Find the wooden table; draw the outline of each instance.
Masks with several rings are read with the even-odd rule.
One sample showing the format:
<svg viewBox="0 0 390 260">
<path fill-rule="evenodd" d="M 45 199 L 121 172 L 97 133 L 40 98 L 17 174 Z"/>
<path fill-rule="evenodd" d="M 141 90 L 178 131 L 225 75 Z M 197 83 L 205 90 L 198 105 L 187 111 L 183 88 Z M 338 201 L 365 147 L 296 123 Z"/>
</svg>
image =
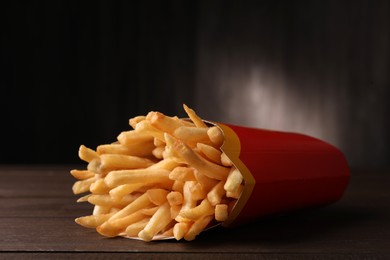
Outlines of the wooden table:
<svg viewBox="0 0 390 260">
<path fill-rule="evenodd" d="M 84 203 L 75 203 L 77 197 L 72 194 L 71 187 L 74 180 L 68 172 L 73 166 L 0 166 L 0 259 L 24 259 L 41 258 L 60 259 L 73 257 L 91 259 L 142 257 L 141 259 L 157 257 L 161 259 L 186 258 L 240 259 L 251 258 L 280 259 L 330 259 L 390 259 L 390 171 L 353 171 L 350 185 L 345 195 L 341 201 L 330 206 L 264 220 L 253 225 L 232 229 L 219 228 L 202 233 L 194 242 L 163 241 L 146 243 L 147 242 L 118 238 L 110 239 L 100 236 L 93 230 L 84 228 L 74 223 L 74 217 L 88 215 L 91 211 L 91 206 Z"/>
</svg>

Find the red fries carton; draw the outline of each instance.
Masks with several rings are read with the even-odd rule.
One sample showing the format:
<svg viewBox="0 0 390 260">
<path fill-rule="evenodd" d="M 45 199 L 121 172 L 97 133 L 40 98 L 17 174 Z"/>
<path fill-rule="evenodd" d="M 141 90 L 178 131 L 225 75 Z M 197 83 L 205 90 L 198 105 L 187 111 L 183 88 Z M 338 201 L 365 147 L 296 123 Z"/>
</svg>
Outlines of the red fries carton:
<svg viewBox="0 0 390 260">
<path fill-rule="evenodd" d="M 299 209 L 333 203 L 340 199 L 346 189 L 349 179 L 349 171 L 346 160 L 342 152 L 335 147 L 321 140 L 302 134 L 274 131 L 215 123 L 223 132 L 225 136 L 225 141 L 221 149 L 239 170 L 243 176 L 245 182 L 243 191 L 227 220 L 221 224 L 226 227 L 248 223 L 263 217 Z"/>
</svg>

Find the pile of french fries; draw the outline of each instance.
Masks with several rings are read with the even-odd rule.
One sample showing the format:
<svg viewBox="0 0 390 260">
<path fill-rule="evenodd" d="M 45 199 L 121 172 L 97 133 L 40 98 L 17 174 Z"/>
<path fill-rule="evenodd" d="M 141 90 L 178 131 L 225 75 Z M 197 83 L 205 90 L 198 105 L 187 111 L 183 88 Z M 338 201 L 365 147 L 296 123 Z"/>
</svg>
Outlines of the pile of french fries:
<svg viewBox="0 0 390 260">
<path fill-rule="evenodd" d="M 138 116 L 128 120 L 132 130 L 121 132 L 114 143 L 101 145 L 94 150 L 81 145 L 79 151 L 79 157 L 88 163 L 87 170 L 72 170 L 71 174 L 77 179 L 73 186 L 74 194 L 89 193 L 80 198 L 76 202 L 88 202 L 94 205 L 92 215 L 76 218 L 76 223 L 88 228 L 94 228 L 102 235 L 108 237 L 120 236 L 140 239 L 147 241 L 169 238 L 192 240 L 209 226 L 226 220 L 241 192 L 244 184 L 243 177 L 220 148 L 224 141 L 224 136 L 219 127 L 207 124 L 189 107 L 183 105 L 189 119 L 167 116 L 159 112 L 150 112 L 145 116 Z"/>
</svg>

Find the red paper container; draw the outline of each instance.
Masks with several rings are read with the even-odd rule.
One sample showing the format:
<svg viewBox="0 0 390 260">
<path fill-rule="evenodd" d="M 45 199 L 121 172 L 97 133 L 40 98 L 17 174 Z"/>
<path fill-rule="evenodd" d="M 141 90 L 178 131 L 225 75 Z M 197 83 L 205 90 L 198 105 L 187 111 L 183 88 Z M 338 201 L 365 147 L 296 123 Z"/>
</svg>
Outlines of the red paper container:
<svg viewBox="0 0 390 260">
<path fill-rule="evenodd" d="M 260 218 L 271 215 L 303 208 L 329 204 L 339 200 L 346 189 L 349 179 L 349 171 L 346 160 L 342 152 L 335 147 L 321 140 L 302 134 L 273 131 L 214 123 L 221 128 L 225 136 L 225 141 L 221 149 L 230 159 L 243 175 L 245 183 L 243 191 L 232 211 L 228 220 L 221 224 L 226 227 L 233 226 L 251 222 Z"/>
</svg>

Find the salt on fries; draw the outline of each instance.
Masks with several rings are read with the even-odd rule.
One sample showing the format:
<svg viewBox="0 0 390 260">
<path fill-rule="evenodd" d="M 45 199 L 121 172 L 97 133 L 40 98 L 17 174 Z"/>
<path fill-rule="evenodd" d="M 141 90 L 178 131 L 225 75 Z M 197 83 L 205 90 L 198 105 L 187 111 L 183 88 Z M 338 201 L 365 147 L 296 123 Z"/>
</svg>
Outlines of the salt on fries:
<svg viewBox="0 0 390 260">
<path fill-rule="evenodd" d="M 166 238 L 193 240 L 197 235 L 214 222 L 224 222 L 228 217 L 231 206 L 239 197 L 244 184 L 242 175 L 220 148 L 224 141 L 224 136 L 220 128 L 206 124 L 191 108 L 183 106 L 190 120 L 167 116 L 159 112 L 151 112 L 144 116 L 138 116 L 129 120 L 129 124 L 134 129 L 120 133 L 114 143 L 101 145 L 94 150 L 81 145 L 79 151 L 79 157 L 89 164 L 86 170 L 71 170 L 71 175 L 77 179 L 73 186 L 74 195 L 90 192 L 76 202 L 88 202 L 95 206 L 92 215 L 81 217 L 74 221 L 87 228 L 95 228 L 97 232 L 104 236 L 111 237 L 120 236 L 138 238 L 147 241 Z"/>
</svg>

